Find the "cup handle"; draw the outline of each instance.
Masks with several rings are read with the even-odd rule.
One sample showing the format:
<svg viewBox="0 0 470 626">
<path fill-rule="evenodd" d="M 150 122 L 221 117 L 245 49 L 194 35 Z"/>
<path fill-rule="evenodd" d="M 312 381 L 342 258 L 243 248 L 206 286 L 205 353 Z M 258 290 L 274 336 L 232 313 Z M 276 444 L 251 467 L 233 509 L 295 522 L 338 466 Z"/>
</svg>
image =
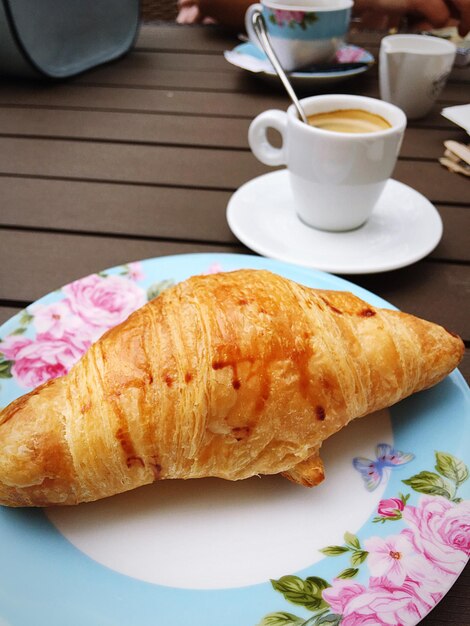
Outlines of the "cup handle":
<svg viewBox="0 0 470 626">
<path fill-rule="evenodd" d="M 275 166 L 287 164 L 286 149 L 287 113 L 277 110 L 269 110 L 262 113 L 255 118 L 250 125 L 249 129 L 248 138 L 250 147 L 256 158 L 266 165 Z M 278 131 L 282 138 L 282 148 L 275 148 L 269 141 L 267 137 L 267 132 L 268 128 L 272 128 Z"/>
<path fill-rule="evenodd" d="M 252 16 L 255 11 L 262 12 L 263 6 L 259 3 L 255 3 L 257 4 L 250 5 L 247 10 L 245 14 L 245 28 L 248 36 L 251 42 L 259 48 L 261 48 L 258 38 L 252 24 Z"/>
</svg>

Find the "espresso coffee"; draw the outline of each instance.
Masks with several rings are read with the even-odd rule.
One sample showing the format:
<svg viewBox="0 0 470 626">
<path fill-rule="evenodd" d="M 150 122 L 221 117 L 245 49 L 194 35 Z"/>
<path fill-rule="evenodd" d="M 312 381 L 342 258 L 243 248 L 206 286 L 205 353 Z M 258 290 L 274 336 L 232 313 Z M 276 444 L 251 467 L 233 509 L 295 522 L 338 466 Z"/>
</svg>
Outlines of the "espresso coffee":
<svg viewBox="0 0 470 626">
<path fill-rule="evenodd" d="M 343 109 L 339 110 L 325 112 L 309 115 L 308 120 L 309 124 L 320 129 L 344 133 L 372 133 L 391 128 L 391 124 L 387 120 L 380 116 L 364 110 L 356 109 Z"/>
</svg>

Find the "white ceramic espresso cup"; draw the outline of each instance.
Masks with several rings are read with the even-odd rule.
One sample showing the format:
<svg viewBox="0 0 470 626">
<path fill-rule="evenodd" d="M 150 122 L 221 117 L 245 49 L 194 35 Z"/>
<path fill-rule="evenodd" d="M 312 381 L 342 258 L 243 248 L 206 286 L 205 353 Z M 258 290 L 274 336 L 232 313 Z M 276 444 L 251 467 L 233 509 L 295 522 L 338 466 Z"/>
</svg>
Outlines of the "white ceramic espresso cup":
<svg viewBox="0 0 470 626">
<path fill-rule="evenodd" d="M 379 73 L 380 95 L 382 99 L 395 104 L 404 110 L 409 119 L 418 119 L 428 114 L 445 84 L 453 65 L 456 53 L 456 46 L 451 42 L 433 36 L 405 34 L 387 36 L 382 39 L 379 57 Z"/>
<path fill-rule="evenodd" d="M 255 156 L 263 163 L 273 166 L 287 165 L 297 214 L 304 223 L 318 229 L 332 231 L 352 230 L 364 224 L 372 212 L 395 166 L 406 125 L 406 117 L 400 109 L 393 105 L 374 98 L 350 95 L 321 95 L 302 99 L 301 103 L 307 115 L 344 109 L 361 109 L 380 116 L 387 120 L 392 127 L 370 133 L 348 133 L 325 130 L 306 124 L 299 119 L 293 105 L 285 112 L 278 110 L 267 110 L 254 119 L 249 128 L 249 144 Z M 278 148 L 273 146 L 266 137 L 269 127 L 276 130 L 282 135 L 282 146 Z"/>
</svg>

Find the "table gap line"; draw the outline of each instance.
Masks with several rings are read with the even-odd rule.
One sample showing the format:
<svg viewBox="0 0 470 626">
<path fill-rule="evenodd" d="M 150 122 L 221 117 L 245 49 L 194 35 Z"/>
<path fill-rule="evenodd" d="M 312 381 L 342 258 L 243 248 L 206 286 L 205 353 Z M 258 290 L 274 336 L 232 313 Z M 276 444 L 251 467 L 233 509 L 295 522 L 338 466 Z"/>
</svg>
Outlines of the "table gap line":
<svg viewBox="0 0 470 626">
<path fill-rule="evenodd" d="M 403 156 L 401 155 L 398 157 L 398 161 L 405 162 L 419 162 L 428 163 L 432 162 L 433 163 L 437 161 L 438 159 L 437 157 L 433 157 L 407 156 Z"/>
<path fill-rule="evenodd" d="M 236 89 L 228 89 L 209 87 L 178 86 L 166 85 L 131 84 L 125 83 L 106 83 L 91 81 L 75 83 L 68 86 L 77 89 L 87 89 L 91 87 L 96 87 L 104 89 L 123 89 L 147 91 L 163 91 L 176 92 L 201 93 L 212 93 L 217 94 L 221 93 L 234 94 L 239 94 L 245 96 L 254 95 L 252 91 L 247 91 Z M 263 90 L 259 88 L 259 92 L 254 92 L 263 95 Z M 3 85 L 0 80 L 0 87 Z M 238 75 L 235 71 L 233 75 Z M 451 103 L 455 101 L 445 101 Z M 278 93 L 282 93 L 280 89 Z M 172 72 L 178 70 L 171 70 Z M 179 70 L 186 71 L 188 70 Z"/>
<path fill-rule="evenodd" d="M 53 111 L 68 111 L 106 113 L 107 112 L 140 115 L 184 116 L 200 118 L 231 119 L 250 120 L 255 118 L 258 113 L 248 114 L 233 114 L 229 113 L 205 112 L 201 113 L 192 111 L 183 111 L 167 110 L 126 108 L 106 107 L 92 107 L 72 105 L 35 104 L 10 102 L 0 103 L 0 109 L 48 110 Z M 457 132 L 461 129 L 453 125 L 443 123 L 434 125 L 428 124 L 423 124 L 419 125 L 412 122 L 407 125 L 408 129 L 436 131 L 453 131 Z"/>
<path fill-rule="evenodd" d="M 462 266 L 466 266 L 470 265 L 470 261 L 462 259 L 449 259 L 445 257 L 441 257 L 437 258 L 431 256 L 433 252 L 432 250 L 426 257 L 422 258 L 419 262 L 423 263 L 436 264 L 443 264 L 443 263 L 451 265 Z M 398 269 L 404 269 L 403 267 Z"/>
<path fill-rule="evenodd" d="M 170 72 L 177 74 L 187 72 L 198 74 L 205 74 L 209 71 L 230 75 L 237 75 L 238 71 L 236 67 L 227 62 L 227 67 L 219 67 L 215 68 L 211 67 L 186 67 L 182 68 L 162 67 L 158 69 L 161 71 Z M 82 76 L 76 84 L 81 86 L 86 85 L 95 84 L 93 77 L 93 70 Z M 145 68 L 128 68 L 127 72 L 140 71 L 146 71 Z M 91 80 L 85 80 L 85 76 Z"/>
<path fill-rule="evenodd" d="M 109 239 L 132 240 L 154 242 L 189 243 L 195 245 L 199 245 L 220 246 L 234 248 L 245 249 L 247 248 L 237 241 L 212 240 L 193 238 L 188 238 L 165 236 L 155 236 L 102 231 L 73 230 L 67 229 L 39 227 L 15 225 L 5 225 L 0 223 L 0 230 L 20 232 L 60 234 L 68 236 L 95 237 Z"/>
<path fill-rule="evenodd" d="M 35 134 L 13 134 L 0 132 L 0 138 L 11 138 L 21 140 L 29 140 L 38 139 L 42 141 L 57 142 L 64 141 L 76 143 L 110 144 L 121 145 L 139 145 L 159 147 L 206 150 L 211 150 L 232 152 L 250 152 L 249 146 L 225 146 L 197 143 L 192 144 L 151 141 L 136 139 L 117 139 L 100 137 L 96 137 L 56 135 L 55 136 Z"/>
<path fill-rule="evenodd" d="M 459 266 L 470 266 L 470 261 L 459 259 L 452 259 L 445 257 L 440 257 L 438 258 L 429 256 L 422 261 L 430 263 L 436 263 L 440 264 L 445 263 L 450 265 Z"/>
<path fill-rule="evenodd" d="M 207 55 L 214 56 L 220 56 L 222 52 L 226 50 L 225 48 L 218 50 L 201 50 L 197 49 L 193 50 L 189 49 L 183 49 L 155 47 L 141 46 L 137 44 L 129 54 L 136 53 L 134 54 L 145 53 L 162 53 L 175 54 L 179 56 L 183 54 L 190 56 L 203 56 Z"/>
<path fill-rule="evenodd" d="M 155 110 L 137 109 L 115 108 L 93 108 L 80 106 L 62 105 L 41 105 L 19 104 L 8 103 L 6 104 L 0 103 L 0 109 L 22 109 L 60 111 L 95 112 L 98 113 L 114 113 L 151 115 L 176 116 L 183 116 L 200 118 L 217 119 L 231 119 L 250 120 L 254 118 L 257 114 L 249 115 L 214 113 L 209 114 L 205 113 L 189 112 L 177 112 L 169 110 Z M 443 128 L 448 130 L 448 127 Z"/>
<path fill-rule="evenodd" d="M 21 308 L 21 309 L 25 308 L 30 305 L 34 301 L 19 300 L 0 298 L 0 306 L 3 307 L 8 307 Z"/>
<path fill-rule="evenodd" d="M 234 89 L 207 87 L 196 87 L 164 85 L 129 84 L 125 83 L 118 83 L 82 82 L 74 85 L 74 87 L 84 88 L 95 87 L 106 89 L 124 89 L 148 91 L 189 92 L 189 94 L 193 93 L 230 94 L 239 94 L 245 96 L 253 95 L 253 91 L 246 91 Z M 448 101 L 450 105 L 457 104 L 462 104 L 462 102 Z M 263 95 L 261 88 L 258 95 Z"/>
<path fill-rule="evenodd" d="M 34 179 L 45 180 L 92 183 L 101 184 L 109 184 L 129 186 L 139 186 L 157 188 L 165 188 L 191 190 L 196 190 L 222 192 L 227 192 L 232 193 L 239 187 L 222 187 L 202 186 L 186 185 L 170 183 L 158 183 L 124 180 L 105 179 L 81 177 L 61 176 L 57 176 L 34 174 L 21 174 L 5 172 L 0 172 L 0 177 L 5 178 Z"/>
<path fill-rule="evenodd" d="M 22 174 L 0 171 L 0 178 L 8 178 L 48 180 L 54 181 L 77 182 L 100 184 L 143 187 L 181 189 L 185 190 L 206 191 L 233 193 L 248 180 L 243 182 L 237 187 L 222 187 L 204 186 L 186 185 L 171 183 L 157 183 L 148 181 L 146 182 L 127 180 L 104 179 L 81 177 L 42 175 L 28 173 Z M 447 201 L 428 199 L 433 204 L 446 205 L 458 208 L 465 208 L 470 207 L 470 203 L 461 203 L 457 201 Z"/>
</svg>

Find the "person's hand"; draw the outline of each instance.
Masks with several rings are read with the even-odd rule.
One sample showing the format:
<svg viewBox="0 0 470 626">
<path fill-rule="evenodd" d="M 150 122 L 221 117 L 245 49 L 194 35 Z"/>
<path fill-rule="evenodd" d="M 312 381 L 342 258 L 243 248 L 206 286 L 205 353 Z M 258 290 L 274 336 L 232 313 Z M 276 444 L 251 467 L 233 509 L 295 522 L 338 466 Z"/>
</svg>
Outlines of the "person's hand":
<svg viewBox="0 0 470 626">
<path fill-rule="evenodd" d="M 200 13 L 199 8 L 197 3 L 190 0 L 178 0 L 178 14 L 176 19 L 177 23 L 182 24 L 187 24 L 196 23 L 200 21 Z"/>
<path fill-rule="evenodd" d="M 211 23 L 215 23 L 212 18 L 202 15 L 198 0 L 178 0 L 178 7 L 179 11 L 176 20 L 178 24 Z"/>
</svg>

